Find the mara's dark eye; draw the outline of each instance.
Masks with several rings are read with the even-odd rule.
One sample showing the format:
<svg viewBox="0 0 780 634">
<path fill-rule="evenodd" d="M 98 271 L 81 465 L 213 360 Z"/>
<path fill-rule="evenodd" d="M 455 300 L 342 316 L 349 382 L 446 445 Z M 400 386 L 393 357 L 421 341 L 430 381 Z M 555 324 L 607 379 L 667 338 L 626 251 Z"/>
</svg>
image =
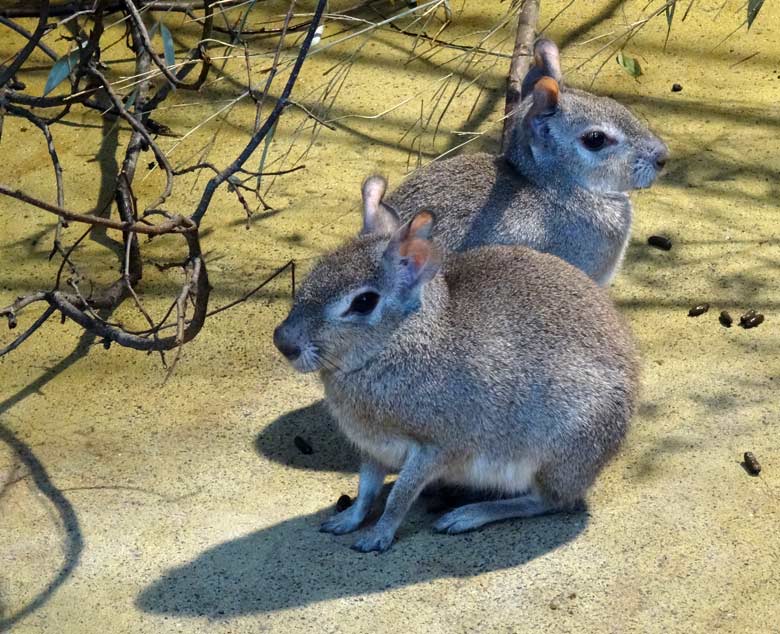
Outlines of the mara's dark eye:
<svg viewBox="0 0 780 634">
<path fill-rule="evenodd" d="M 347 312 L 361 314 L 367 314 L 371 313 L 378 303 L 380 296 L 375 292 L 370 291 L 359 294 L 354 298 Z"/>
<path fill-rule="evenodd" d="M 581 140 L 586 149 L 593 151 L 599 151 L 606 145 L 608 138 L 606 134 L 599 130 L 592 130 L 583 135 Z"/>
</svg>

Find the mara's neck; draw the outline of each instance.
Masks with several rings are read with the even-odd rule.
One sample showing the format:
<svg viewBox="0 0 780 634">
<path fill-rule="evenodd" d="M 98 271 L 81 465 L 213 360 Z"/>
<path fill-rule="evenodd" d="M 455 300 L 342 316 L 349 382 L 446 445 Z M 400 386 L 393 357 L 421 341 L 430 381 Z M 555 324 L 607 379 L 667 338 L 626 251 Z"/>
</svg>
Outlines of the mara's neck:
<svg viewBox="0 0 780 634">
<path fill-rule="evenodd" d="M 535 156 L 529 144 L 522 139 L 513 139 L 511 150 L 504 153 L 504 158 L 509 166 L 537 188 L 555 193 L 554 199 L 582 198 L 584 195 L 595 194 L 568 178 L 562 178 L 560 174 Z"/>
</svg>

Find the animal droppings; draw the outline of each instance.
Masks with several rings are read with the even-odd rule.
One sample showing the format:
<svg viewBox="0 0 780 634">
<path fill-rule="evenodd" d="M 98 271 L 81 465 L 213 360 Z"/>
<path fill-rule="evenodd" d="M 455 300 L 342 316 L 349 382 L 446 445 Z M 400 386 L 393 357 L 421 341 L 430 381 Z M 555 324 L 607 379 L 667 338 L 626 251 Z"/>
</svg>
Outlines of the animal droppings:
<svg viewBox="0 0 780 634">
<path fill-rule="evenodd" d="M 307 455 L 311 455 L 314 451 L 311 445 L 303 438 L 299 436 L 294 436 L 294 443 L 296 447 L 302 454 Z"/>
<path fill-rule="evenodd" d="M 741 319 L 741 325 L 744 329 L 748 329 L 756 327 L 763 323 L 764 319 L 764 315 L 759 313 L 747 317 L 743 322 Z"/>
<path fill-rule="evenodd" d="M 757 314 L 755 310 L 751 309 L 750 309 L 740 317 L 740 325 L 743 326 L 746 322 L 749 319 Z"/>
<path fill-rule="evenodd" d="M 733 325 L 733 319 L 730 314 L 726 311 L 722 311 L 719 316 L 719 321 L 724 327 L 729 328 Z"/>
<path fill-rule="evenodd" d="M 743 458 L 744 460 L 743 465 L 744 467 L 750 475 L 755 476 L 759 475 L 761 471 L 761 466 L 752 452 L 745 452 Z"/>
<path fill-rule="evenodd" d="M 353 501 L 349 495 L 343 494 L 338 498 L 335 509 L 338 513 L 342 512 L 348 508 L 353 504 Z"/>
<path fill-rule="evenodd" d="M 701 315 L 707 312 L 710 307 L 708 303 L 704 303 L 693 307 L 688 311 L 688 317 L 696 317 Z"/>
<path fill-rule="evenodd" d="M 672 243 L 670 239 L 664 236 L 653 235 L 649 237 L 647 241 L 649 245 L 662 250 L 669 251 L 672 247 Z"/>
<path fill-rule="evenodd" d="M 682 91 L 683 88 L 682 85 L 678 83 L 674 83 L 671 88 L 672 92 L 678 92 Z"/>
</svg>

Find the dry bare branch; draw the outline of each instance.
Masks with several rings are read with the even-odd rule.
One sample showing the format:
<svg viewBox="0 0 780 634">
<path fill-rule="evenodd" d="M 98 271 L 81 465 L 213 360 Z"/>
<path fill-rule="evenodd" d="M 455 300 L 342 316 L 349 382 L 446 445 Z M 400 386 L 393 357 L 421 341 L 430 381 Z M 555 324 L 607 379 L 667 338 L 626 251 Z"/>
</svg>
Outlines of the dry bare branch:
<svg viewBox="0 0 780 634">
<path fill-rule="evenodd" d="M 505 107 L 505 116 L 502 137 L 502 148 L 506 147 L 510 135 L 515 123 L 515 113 L 521 99 L 521 89 L 523 78 L 528 72 L 532 59 L 533 46 L 539 13 L 539 0 L 524 0 L 519 16 L 514 48 L 509 71 Z"/>
</svg>

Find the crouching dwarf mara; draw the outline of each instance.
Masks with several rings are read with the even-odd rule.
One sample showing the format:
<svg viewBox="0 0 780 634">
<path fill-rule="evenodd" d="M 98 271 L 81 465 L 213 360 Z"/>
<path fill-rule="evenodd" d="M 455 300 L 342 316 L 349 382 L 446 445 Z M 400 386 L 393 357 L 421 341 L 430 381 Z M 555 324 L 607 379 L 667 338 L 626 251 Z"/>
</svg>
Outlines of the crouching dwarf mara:
<svg viewBox="0 0 780 634">
<path fill-rule="evenodd" d="M 437 519 L 435 530 L 458 534 L 498 520 L 526 517 L 567 509 L 577 504 L 622 441 L 631 418 L 637 386 L 637 364 L 631 336 L 604 292 L 583 273 L 556 257 L 519 246 L 486 246 L 460 254 L 443 253 L 430 239 L 434 217 L 423 211 L 403 226 L 372 231 L 370 216 L 365 218 L 362 236 L 320 260 L 302 285 L 288 316 L 274 331 L 274 343 L 298 372 L 318 372 L 325 389 L 326 402 L 341 430 L 360 451 L 362 459 L 356 503 L 322 524 L 323 531 L 341 534 L 356 531 L 366 519 L 389 472 L 399 471 L 379 521 L 362 532 L 352 548 L 361 551 L 386 551 L 411 504 L 427 484 L 438 482 L 494 489 L 505 497 L 459 507 Z"/>
<path fill-rule="evenodd" d="M 369 179 L 364 186 L 364 206 L 379 213 L 397 214 L 406 221 L 421 209 L 429 209 L 437 216 L 436 241 L 455 252 L 492 244 L 522 245 L 556 255 L 585 272 L 600 285 L 607 285 L 619 270 L 630 235 L 633 209 L 627 192 L 651 186 L 669 158 L 667 146 L 626 108 L 614 100 L 563 85 L 558 49 L 552 41 L 541 38 L 534 47 L 534 62 L 523 82 L 522 102 L 504 155 L 466 154 L 432 163 L 414 172 L 383 201 L 386 183 L 380 176 Z"/>
</svg>

